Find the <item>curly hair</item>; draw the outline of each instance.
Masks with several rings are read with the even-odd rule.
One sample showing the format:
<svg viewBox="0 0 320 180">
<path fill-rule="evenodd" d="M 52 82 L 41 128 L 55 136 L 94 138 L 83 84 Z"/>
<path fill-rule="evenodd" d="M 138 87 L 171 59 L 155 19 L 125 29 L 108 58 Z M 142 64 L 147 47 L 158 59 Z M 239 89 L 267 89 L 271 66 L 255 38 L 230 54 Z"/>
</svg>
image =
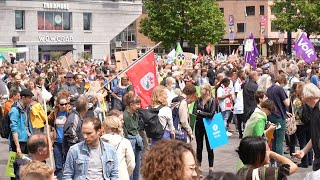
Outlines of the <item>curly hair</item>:
<svg viewBox="0 0 320 180">
<path fill-rule="evenodd" d="M 205 83 L 201 85 L 200 88 L 201 89 L 205 89 L 206 91 L 206 93 L 204 95 L 208 97 L 208 95 L 211 99 L 213 97 L 212 90 L 212 88 L 210 84 L 209 83 Z"/>
<path fill-rule="evenodd" d="M 167 94 L 166 93 L 165 89 L 166 89 L 165 87 L 160 85 L 160 86 L 155 87 L 153 91 L 152 92 L 151 102 L 151 106 L 163 105 L 163 106 L 167 105 L 167 99 L 162 97 L 164 96 L 163 95 Z"/>
<path fill-rule="evenodd" d="M 141 172 L 142 175 L 145 180 L 166 179 L 167 180 L 180 180 L 184 175 L 184 170 L 185 166 L 183 160 L 183 154 L 188 151 L 192 153 L 195 159 L 195 153 L 191 145 L 181 141 L 173 140 L 161 140 L 146 154 L 142 161 Z M 195 168 L 198 176 L 199 176 L 199 168 L 197 164 Z"/>
<path fill-rule="evenodd" d="M 136 96 L 134 92 L 132 91 L 130 91 L 123 97 L 125 106 L 128 106 L 132 103 L 141 103 L 141 100 L 139 96 Z"/>
<path fill-rule="evenodd" d="M 37 161 L 33 161 L 21 167 L 20 172 L 20 177 L 24 177 L 28 175 L 29 172 L 33 172 L 38 173 L 44 176 L 48 179 L 50 179 L 51 176 L 53 176 L 53 172 L 54 172 L 52 168 L 51 168 L 46 164 L 42 162 Z"/>
</svg>

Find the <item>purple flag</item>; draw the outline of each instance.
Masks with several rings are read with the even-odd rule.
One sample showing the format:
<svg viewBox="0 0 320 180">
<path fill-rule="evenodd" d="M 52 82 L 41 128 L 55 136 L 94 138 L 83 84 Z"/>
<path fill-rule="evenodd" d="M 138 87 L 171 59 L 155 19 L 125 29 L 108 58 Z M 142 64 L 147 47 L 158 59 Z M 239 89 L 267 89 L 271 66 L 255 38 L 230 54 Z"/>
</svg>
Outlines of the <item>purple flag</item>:
<svg viewBox="0 0 320 180">
<path fill-rule="evenodd" d="M 314 47 L 311 42 L 306 36 L 303 32 L 300 37 L 296 43 L 295 42 L 294 50 L 295 50 L 297 54 L 301 55 L 303 59 L 304 59 L 306 63 L 310 63 L 315 60 L 317 59 L 316 51 L 315 51 Z"/>
<path fill-rule="evenodd" d="M 245 56 L 245 63 L 249 63 L 253 68 L 255 71 L 256 67 L 256 62 L 255 62 L 258 55 L 258 50 L 256 46 L 256 44 L 254 40 L 253 34 L 251 32 L 249 39 L 252 39 L 253 40 L 252 44 L 253 43 L 252 47 L 253 46 L 251 51 L 246 51 Z"/>
</svg>

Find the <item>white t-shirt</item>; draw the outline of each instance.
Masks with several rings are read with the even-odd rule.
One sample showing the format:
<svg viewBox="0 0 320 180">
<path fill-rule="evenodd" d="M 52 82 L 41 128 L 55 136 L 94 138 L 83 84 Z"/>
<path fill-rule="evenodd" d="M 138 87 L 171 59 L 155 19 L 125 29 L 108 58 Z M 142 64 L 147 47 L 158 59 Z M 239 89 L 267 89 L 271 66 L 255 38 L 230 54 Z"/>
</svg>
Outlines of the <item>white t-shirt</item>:
<svg viewBox="0 0 320 180">
<path fill-rule="evenodd" d="M 167 94 L 167 98 L 168 106 L 172 105 L 171 104 L 172 98 L 173 100 L 176 96 L 177 98 L 177 96 L 172 89 L 170 92 L 167 88 L 165 90 Z"/>
</svg>

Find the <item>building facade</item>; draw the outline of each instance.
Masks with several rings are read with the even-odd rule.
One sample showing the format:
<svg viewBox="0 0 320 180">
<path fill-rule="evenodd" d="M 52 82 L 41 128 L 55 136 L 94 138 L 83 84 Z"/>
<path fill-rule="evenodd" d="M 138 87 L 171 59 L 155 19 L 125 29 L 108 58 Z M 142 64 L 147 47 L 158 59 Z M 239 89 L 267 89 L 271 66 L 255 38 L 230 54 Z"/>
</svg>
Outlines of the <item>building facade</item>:
<svg viewBox="0 0 320 180">
<path fill-rule="evenodd" d="M 78 59 L 81 52 L 86 52 L 90 53 L 93 59 L 103 59 L 110 53 L 110 42 L 115 37 L 124 29 L 138 18 L 142 12 L 142 0 L 108 0 L 92 1 L 80 0 L 58 1 L 47 1 L 35 0 L 31 1 L 8 0 L 0 1 L 0 50 L 4 48 L 23 47 L 28 51 L 17 54 L 17 59 L 22 59 L 38 61 L 49 60 L 51 53 L 56 51 L 64 53 L 71 51 L 73 52 L 74 58 Z M 6 58 L 9 54 L 1 52 Z"/>
</svg>

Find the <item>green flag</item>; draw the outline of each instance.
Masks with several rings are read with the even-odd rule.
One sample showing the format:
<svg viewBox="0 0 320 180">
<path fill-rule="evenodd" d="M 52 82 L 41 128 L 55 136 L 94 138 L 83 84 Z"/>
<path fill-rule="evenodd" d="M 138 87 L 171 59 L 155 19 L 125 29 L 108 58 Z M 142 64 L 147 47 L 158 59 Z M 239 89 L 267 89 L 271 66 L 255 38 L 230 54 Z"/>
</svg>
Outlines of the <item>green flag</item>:
<svg viewBox="0 0 320 180">
<path fill-rule="evenodd" d="M 181 53 L 183 53 L 183 51 L 180 45 L 180 43 L 177 43 L 176 54 L 176 56 Z"/>
</svg>

